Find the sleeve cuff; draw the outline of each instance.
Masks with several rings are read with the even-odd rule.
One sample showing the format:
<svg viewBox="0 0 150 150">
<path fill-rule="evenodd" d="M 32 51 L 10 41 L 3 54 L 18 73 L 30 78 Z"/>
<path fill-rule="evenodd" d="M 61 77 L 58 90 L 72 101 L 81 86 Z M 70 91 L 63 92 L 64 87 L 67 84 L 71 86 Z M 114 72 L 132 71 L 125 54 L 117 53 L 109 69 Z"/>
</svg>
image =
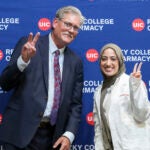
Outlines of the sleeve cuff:
<svg viewBox="0 0 150 150">
<path fill-rule="evenodd" d="M 73 142 L 75 137 L 74 134 L 68 131 L 67 131 L 62 135 L 66 137 L 70 140 L 71 145 Z"/>
<path fill-rule="evenodd" d="M 22 55 L 20 55 L 17 61 L 17 65 L 20 71 L 23 72 L 24 69 L 29 65 L 30 61 L 30 59 L 27 63 L 25 62 L 24 62 L 21 56 Z"/>
</svg>

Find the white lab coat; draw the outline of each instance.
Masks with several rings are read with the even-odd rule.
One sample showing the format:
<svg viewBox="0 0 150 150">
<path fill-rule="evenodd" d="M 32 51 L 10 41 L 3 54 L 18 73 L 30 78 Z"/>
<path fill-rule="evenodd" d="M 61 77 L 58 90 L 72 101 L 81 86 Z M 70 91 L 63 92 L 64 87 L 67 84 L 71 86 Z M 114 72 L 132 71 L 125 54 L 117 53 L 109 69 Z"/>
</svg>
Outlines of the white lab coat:
<svg viewBox="0 0 150 150">
<path fill-rule="evenodd" d="M 150 113 L 150 101 L 149 103 L 146 87 L 143 81 L 139 79 L 130 76 L 124 73 L 116 80 L 116 81 L 114 85 L 108 90 L 109 92 L 107 93 L 105 97 L 111 99 L 110 108 L 108 114 L 108 120 L 110 128 L 114 150 L 150 150 L 150 121 L 149 117 Z M 94 126 L 95 134 L 94 138 L 95 146 L 95 150 L 105 150 L 103 145 L 102 130 L 100 112 L 100 103 L 101 89 L 101 85 L 95 90 L 94 97 L 94 106 L 93 110 L 94 118 Z"/>
</svg>

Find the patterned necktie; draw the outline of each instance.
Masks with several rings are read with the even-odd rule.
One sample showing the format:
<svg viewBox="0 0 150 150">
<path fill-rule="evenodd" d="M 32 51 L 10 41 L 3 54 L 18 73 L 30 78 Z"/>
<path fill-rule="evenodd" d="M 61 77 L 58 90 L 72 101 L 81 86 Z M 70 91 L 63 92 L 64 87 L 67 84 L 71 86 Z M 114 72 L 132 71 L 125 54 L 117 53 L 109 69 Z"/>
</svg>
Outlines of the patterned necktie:
<svg viewBox="0 0 150 150">
<path fill-rule="evenodd" d="M 59 108 L 60 99 L 61 91 L 61 77 L 59 63 L 59 57 L 60 53 L 59 50 L 57 50 L 55 51 L 54 60 L 54 99 L 51 113 L 50 117 L 50 121 L 51 125 L 55 125 L 57 117 L 57 113 Z"/>
</svg>

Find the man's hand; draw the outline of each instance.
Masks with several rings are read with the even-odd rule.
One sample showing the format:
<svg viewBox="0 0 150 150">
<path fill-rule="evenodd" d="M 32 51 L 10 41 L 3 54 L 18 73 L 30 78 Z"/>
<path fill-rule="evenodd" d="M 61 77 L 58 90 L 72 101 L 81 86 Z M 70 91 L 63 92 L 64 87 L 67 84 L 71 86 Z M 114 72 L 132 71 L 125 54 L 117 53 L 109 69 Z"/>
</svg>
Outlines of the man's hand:
<svg viewBox="0 0 150 150">
<path fill-rule="evenodd" d="M 63 136 L 61 136 L 55 143 L 53 146 L 53 148 L 58 148 L 56 147 L 60 145 L 60 149 L 58 150 L 70 150 L 70 145 L 71 145 L 70 141 L 67 137 Z"/>
<path fill-rule="evenodd" d="M 36 48 L 35 47 L 36 43 L 39 38 L 40 34 L 38 31 L 34 37 L 33 38 L 33 33 L 30 33 L 28 37 L 28 41 L 23 45 L 21 52 L 22 59 L 26 62 L 28 62 L 31 58 L 32 57 L 34 56 L 36 52 Z"/>
</svg>

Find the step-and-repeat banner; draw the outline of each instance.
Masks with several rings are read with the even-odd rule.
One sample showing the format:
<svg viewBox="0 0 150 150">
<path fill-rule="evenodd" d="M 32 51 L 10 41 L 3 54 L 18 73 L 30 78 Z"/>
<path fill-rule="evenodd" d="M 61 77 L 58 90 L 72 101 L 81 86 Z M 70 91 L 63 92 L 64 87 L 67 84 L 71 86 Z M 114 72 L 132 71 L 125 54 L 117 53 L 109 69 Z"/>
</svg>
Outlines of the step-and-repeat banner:
<svg viewBox="0 0 150 150">
<path fill-rule="evenodd" d="M 133 67 L 136 62 L 143 62 L 142 71 L 142 76 L 148 90 L 148 94 L 150 95 L 150 70 L 149 72 L 150 64 L 150 12 L 149 14 L 150 4 L 149 0 L 42 0 L 27 0 L 23 1 L 13 0 L 1 0 L 0 5 L 0 74 L 9 61 L 13 52 L 16 43 L 20 37 L 27 35 L 31 32 L 35 34 L 38 30 L 43 35 L 49 33 L 51 29 L 51 24 L 56 11 L 60 7 L 68 5 L 73 5 L 79 8 L 83 13 L 86 18 L 85 22 L 80 31 L 77 37 L 70 46 L 82 59 L 84 63 L 84 78 L 82 119 L 76 139 L 72 146 L 72 150 L 94 150 L 93 135 L 94 135 L 92 110 L 93 108 L 93 93 L 96 87 L 101 83 L 102 79 L 99 69 L 98 59 L 99 55 L 98 53 L 101 47 L 105 44 L 111 42 L 118 44 L 122 49 L 127 69 L 127 73 L 131 73 Z M 11 91 L 6 93 L 0 89 L 0 120 L 2 119 L 2 115 L 11 94 Z"/>
</svg>

